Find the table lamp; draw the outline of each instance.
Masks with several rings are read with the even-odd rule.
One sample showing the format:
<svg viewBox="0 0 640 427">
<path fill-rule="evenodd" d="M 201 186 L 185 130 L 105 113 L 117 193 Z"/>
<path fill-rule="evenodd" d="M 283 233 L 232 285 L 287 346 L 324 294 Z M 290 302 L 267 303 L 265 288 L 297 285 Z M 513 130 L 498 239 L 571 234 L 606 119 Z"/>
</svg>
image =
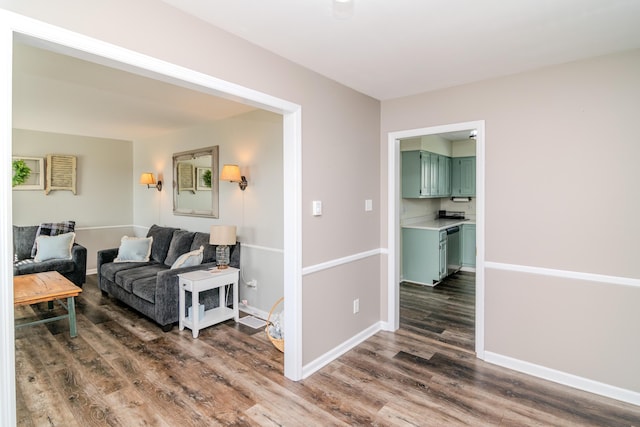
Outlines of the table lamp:
<svg viewBox="0 0 640 427">
<path fill-rule="evenodd" d="M 216 250 L 216 262 L 219 269 L 227 269 L 230 259 L 230 252 L 229 245 L 236 245 L 236 226 L 216 225 L 212 225 L 210 229 L 210 244 L 217 245 Z"/>
</svg>

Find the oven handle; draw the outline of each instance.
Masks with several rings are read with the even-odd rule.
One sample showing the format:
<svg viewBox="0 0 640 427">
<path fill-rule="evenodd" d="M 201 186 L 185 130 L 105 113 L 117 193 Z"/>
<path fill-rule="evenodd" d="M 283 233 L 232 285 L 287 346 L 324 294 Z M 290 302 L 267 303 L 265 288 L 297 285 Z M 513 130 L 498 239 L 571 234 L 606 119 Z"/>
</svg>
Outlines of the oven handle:
<svg viewBox="0 0 640 427">
<path fill-rule="evenodd" d="M 448 235 L 452 234 L 457 233 L 460 231 L 460 227 L 458 226 L 454 226 L 446 229 L 446 231 L 447 235 Z"/>
</svg>

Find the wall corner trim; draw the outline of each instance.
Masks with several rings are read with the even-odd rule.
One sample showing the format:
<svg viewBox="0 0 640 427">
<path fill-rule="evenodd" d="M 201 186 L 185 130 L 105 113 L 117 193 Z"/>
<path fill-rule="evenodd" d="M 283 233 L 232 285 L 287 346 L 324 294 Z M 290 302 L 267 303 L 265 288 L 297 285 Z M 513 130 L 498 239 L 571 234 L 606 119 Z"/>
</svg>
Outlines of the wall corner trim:
<svg viewBox="0 0 640 427">
<path fill-rule="evenodd" d="M 515 370 L 530 375 L 564 385 L 610 398 L 640 406 L 640 393 L 589 379 L 517 359 L 491 352 L 485 351 L 485 361 L 493 364 Z"/>
<path fill-rule="evenodd" d="M 377 322 L 336 347 L 317 358 L 311 362 L 303 366 L 302 379 L 306 378 L 342 355 L 355 347 L 377 333 L 382 330 L 383 322 Z"/>
</svg>

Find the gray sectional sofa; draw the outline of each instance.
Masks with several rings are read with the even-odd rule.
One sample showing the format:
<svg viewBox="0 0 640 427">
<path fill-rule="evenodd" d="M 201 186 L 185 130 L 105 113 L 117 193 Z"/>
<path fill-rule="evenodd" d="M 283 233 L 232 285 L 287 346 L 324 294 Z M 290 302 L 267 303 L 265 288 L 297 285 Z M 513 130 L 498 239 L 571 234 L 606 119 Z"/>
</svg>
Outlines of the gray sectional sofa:
<svg viewBox="0 0 640 427">
<path fill-rule="evenodd" d="M 97 252 L 97 275 L 99 287 L 103 293 L 114 297 L 158 323 L 166 333 L 178 320 L 179 313 L 178 300 L 178 274 L 200 269 L 215 267 L 215 246 L 209 244 L 209 233 L 191 232 L 175 228 L 153 225 L 147 233 L 147 237 L 153 237 L 149 262 L 114 262 L 118 254 L 118 248 L 102 250 Z M 171 269 L 172 264 L 183 254 L 199 248 L 204 245 L 202 264 L 198 265 Z M 218 291 L 200 293 L 200 302 L 205 304 L 206 309 L 219 306 Z M 240 241 L 230 248 L 230 266 L 240 268 Z M 187 295 L 187 306 L 191 305 L 190 295 Z"/>
<path fill-rule="evenodd" d="M 14 257 L 13 272 L 14 276 L 52 271 L 57 271 L 76 285 L 82 287 L 85 282 L 86 276 L 86 269 L 87 249 L 80 244 L 74 243 L 71 249 L 71 259 L 51 259 L 44 261 L 36 261 L 32 255 L 32 250 L 39 227 L 38 225 L 30 226 L 17 226 L 13 225 L 13 239 Z"/>
</svg>

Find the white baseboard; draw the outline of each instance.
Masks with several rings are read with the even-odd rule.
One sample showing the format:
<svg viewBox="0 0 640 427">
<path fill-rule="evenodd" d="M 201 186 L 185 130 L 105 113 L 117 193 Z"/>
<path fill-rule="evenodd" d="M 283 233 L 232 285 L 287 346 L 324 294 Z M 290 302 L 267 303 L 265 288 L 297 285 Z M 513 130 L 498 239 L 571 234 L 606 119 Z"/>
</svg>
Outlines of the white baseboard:
<svg viewBox="0 0 640 427">
<path fill-rule="evenodd" d="M 498 354 L 486 351 L 484 361 L 537 377 L 585 391 L 640 406 L 640 393 L 574 375 L 542 366 Z"/>
<path fill-rule="evenodd" d="M 376 323 L 324 354 L 313 361 L 303 366 L 302 371 L 302 379 L 306 378 L 350 350 L 366 340 L 378 332 L 382 330 L 383 322 L 376 322 Z"/>
<path fill-rule="evenodd" d="M 239 303 L 239 310 L 248 314 L 266 321 L 268 317 L 269 313 L 269 312 L 264 311 L 257 308 Z"/>
<path fill-rule="evenodd" d="M 96 268 L 88 269 L 86 271 L 86 275 L 90 275 L 97 274 L 97 266 Z"/>
</svg>

